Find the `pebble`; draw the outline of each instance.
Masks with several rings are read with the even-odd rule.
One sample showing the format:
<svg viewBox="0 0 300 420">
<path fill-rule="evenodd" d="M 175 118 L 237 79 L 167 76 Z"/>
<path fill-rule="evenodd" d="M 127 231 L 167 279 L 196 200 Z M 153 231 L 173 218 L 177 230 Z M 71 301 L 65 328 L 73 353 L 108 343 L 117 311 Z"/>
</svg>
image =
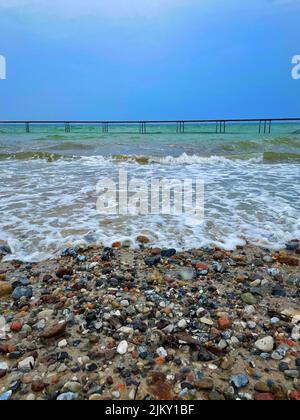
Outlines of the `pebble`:
<svg viewBox="0 0 300 420">
<path fill-rule="evenodd" d="M 2 393 L 4 394 L 0 394 L 0 401 L 6 401 L 10 400 L 10 399 L 12 395 L 12 391 L 8 391 L 6 392 Z"/>
<path fill-rule="evenodd" d="M 197 360 L 203 362 L 208 362 L 212 360 L 213 360 L 213 358 L 212 354 L 207 351 L 204 347 L 201 347 L 199 351 L 197 353 Z"/>
<path fill-rule="evenodd" d="M 66 382 L 63 387 L 62 390 L 63 393 L 70 392 L 74 394 L 79 393 L 81 391 L 82 387 L 80 383 L 76 382 L 68 381 L 70 382 Z"/>
<path fill-rule="evenodd" d="M 121 355 L 123 355 L 127 353 L 128 349 L 128 345 L 127 341 L 123 340 L 124 341 L 121 341 L 117 348 L 117 353 Z"/>
<path fill-rule="evenodd" d="M 156 351 L 157 355 L 165 358 L 168 356 L 168 352 L 162 347 L 158 348 Z"/>
<path fill-rule="evenodd" d="M 47 339 L 55 338 L 56 337 L 60 336 L 65 333 L 66 329 L 66 324 L 65 322 L 61 322 L 53 325 L 46 329 L 42 334 L 42 338 Z"/>
<path fill-rule="evenodd" d="M 274 399 L 273 395 L 270 393 L 255 393 L 253 397 L 254 400 L 257 401 L 273 401 Z"/>
<path fill-rule="evenodd" d="M 290 379 L 299 379 L 300 377 L 300 372 L 297 370 L 288 370 L 284 372 L 285 377 L 289 378 Z"/>
<path fill-rule="evenodd" d="M 59 349 L 60 348 L 64 348 L 68 346 L 68 342 L 64 339 L 65 340 L 61 340 L 58 344 Z"/>
<path fill-rule="evenodd" d="M 57 277 L 61 279 L 62 279 L 66 276 L 72 276 L 73 272 L 73 269 L 71 267 L 69 268 L 60 267 L 57 271 L 56 274 Z"/>
<path fill-rule="evenodd" d="M 238 374 L 238 375 L 231 376 L 230 381 L 231 385 L 235 387 L 234 388 L 238 389 L 246 387 L 249 383 L 249 379 L 246 375 L 242 374 Z"/>
<path fill-rule="evenodd" d="M 267 272 L 270 276 L 274 277 L 280 274 L 280 270 L 276 268 L 271 268 L 267 270 Z"/>
<path fill-rule="evenodd" d="M 119 399 L 121 395 L 119 391 L 113 391 L 112 394 L 112 398 L 115 399 Z"/>
<path fill-rule="evenodd" d="M 0 371 L 7 371 L 9 368 L 7 363 L 5 362 L 0 362 Z"/>
<path fill-rule="evenodd" d="M 291 338 L 295 341 L 300 341 L 300 325 L 298 325 L 294 327 L 292 331 Z"/>
<path fill-rule="evenodd" d="M 268 353 L 273 351 L 274 345 L 274 341 L 273 337 L 269 336 L 266 337 L 261 339 L 255 342 L 255 347 L 262 352 L 264 352 Z"/>
<path fill-rule="evenodd" d="M 289 365 L 287 363 L 283 362 L 281 362 L 280 364 L 279 362 L 278 369 L 280 372 L 284 372 L 288 370 L 289 370 Z"/>
<path fill-rule="evenodd" d="M 167 249 L 169 250 L 165 250 L 161 251 L 161 256 L 164 258 L 169 258 L 173 257 L 176 253 L 177 252 L 176 249 Z"/>
<path fill-rule="evenodd" d="M 263 259 L 264 262 L 269 263 L 273 263 L 274 259 L 273 261 L 273 257 L 269 256 L 264 256 Z"/>
<path fill-rule="evenodd" d="M 271 357 L 273 360 L 277 360 L 279 361 L 285 358 L 287 352 L 287 348 L 282 346 L 280 346 L 272 353 Z"/>
<path fill-rule="evenodd" d="M 0 285 L 0 297 L 2 297 L 7 296 L 11 294 L 13 290 L 11 284 L 7 282 L 2 282 L 1 280 Z"/>
<path fill-rule="evenodd" d="M 124 327 L 121 327 L 118 331 L 118 332 L 127 336 L 132 336 L 134 333 L 134 329 L 130 327 L 122 326 Z"/>
<path fill-rule="evenodd" d="M 151 258 L 146 258 L 145 261 L 146 265 L 151 266 L 149 267 L 158 265 L 161 261 L 161 258 L 159 254 L 158 256 L 150 257 Z"/>
<path fill-rule="evenodd" d="M 275 286 L 277 287 L 274 287 L 272 291 L 272 295 L 276 297 L 286 297 L 286 290 L 283 288 L 279 286 Z"/>
<path fill-rule="evenodd" d="M 211 379 L 205 379 L 206 378 L 196 381 L 195 386 L 196 389 L 200 391 L 205 390 L 205 391 L 209 391 L 214 389 L 214 381 Z"/>
<path fill-rule="evenodd" d="M 10 326 L 10 330 L 13 332 L 18 332 L 22 330 L 23 324 L 21 322 L 15 321 L 17 322 L 13 322 Z"/>
<path fill-rule="evenodd" d="M 177 325 L 179 329 L 183 330 L 187 328 L 187 321 L 183 319 L 179 321 Z"/>
<path fill-rule="evenodd" d="M 12 298 L 15 300 L 19 300 L 23 297 L 29 299 L 31 299 L 33 295 L 33 291 L 31 287 L 18 287 L 13 291 L 12 296 Z"/>
<path fill-rule="evenodd" d="M 200 322 L 203 324 L 210 326 L 213 326 L 214 324 L 214 322 L 212 320 L 205 317 L 201 317 L 203 318 L 200 318 Z"/>
<path fill-rule="evenodd" d="M 179 278 L 184 281 L 192 281 L 194 278 L 195 274 L 193 268 L 184 268 L 179 271 Z"/>
<path fill-rule="evenodd" d="M 70 401 L 77 400 L 78 396 L 78 394 L 70 392 L 66 392 L 68 393 L 64 393 L 58 396 L 57 399 L 59 401 Z"/>
<path fill-rule="evenodd" d="M 45 384 L 41 381 L 38 380 L 38 381 L 33 382 L 31 386 L 31 390 L 35 393 L 41 393 L 45 388 Z"/>
<path fill-rule="evenodd" d="M 244 293 L 246 294 L 242 294 L 241 297 L 242 301 L 248 305 L 255 305 L 257 304 L 257 300 L 255 296 L 250 293 Z"/>
<path fill-rule="evenodd" d="M 44 319 L 48 319 L 52 318 L 52 317 L 54 314 L 54 310 L 50 310 L 49 309 L 42 311 L 38 313 L 37 318 L 40 320 Z"/>
<path fill-rule="evenodd" d="M 257 382 L 254 387 L 255 391 L 263 393 L 268 393 L 270 390 L 269 386 L 266 383 L 262 382 Z"/>
<path fill-rule="evenodd" d="M 33 357 L 32 356 L 24 359 L 18 363 L 18 369 L 24 371 L 28 371 L 32 370 L 35 364 L 35 361 Z"/>
</svg>

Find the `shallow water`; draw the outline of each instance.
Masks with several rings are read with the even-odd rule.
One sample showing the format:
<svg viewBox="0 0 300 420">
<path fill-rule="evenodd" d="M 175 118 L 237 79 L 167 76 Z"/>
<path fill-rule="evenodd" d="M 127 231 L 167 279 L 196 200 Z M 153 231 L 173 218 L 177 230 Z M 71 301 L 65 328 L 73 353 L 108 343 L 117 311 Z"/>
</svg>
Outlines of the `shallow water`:
<svg viewBox="0 0 300 420">
<path fill-rule="evenodd" d="M 33 127 L 31 133 L 25 135 L 23 127 L 0 127 L 0 240 L 7 242 L 13 250 L 13 257 L 28 260 L 39 260 L 52 256 L 68 245 L 78 241 L 101 243 L 109 245 L 115 240 L 128 239 L 135 245 L 138 234 L 147 234 L 152 240 L 153 244 L 181 249 L 214 244 L 229 249 L 246 241 L 274 248 L 280 248 L 288 240 L 300 237 L 300 222 L 299 218 L 300 142 L 299 125 L 289 124 L 279 124 L 273 127 L 272 134 L 259 134 L 257 125 L 249 124 L 228 126 L 226 134 L 215 134 L 215 126 L 187 126 L 185 134 L 177 134 L 174 126 L 148 126 L 148 134 L 140 135 L 137 127 L 112 127 L 109 134 L 103 134 L 100 127 L 72 127 L 71 134 L 65 134 L 62 127 Z M 120 169 L 127 170 L 129 178 L 136 177 L 145 180 L 150 184 L 151 178 L 164 179 L 203 179 L 205 183 L 205 221 L 199 225 L 186 215 L 164 215 L 120 216 L 100 215 L 96 210 L 96 185 L 99 180 L 108 177 L 117 181 Z"/>
</svg>

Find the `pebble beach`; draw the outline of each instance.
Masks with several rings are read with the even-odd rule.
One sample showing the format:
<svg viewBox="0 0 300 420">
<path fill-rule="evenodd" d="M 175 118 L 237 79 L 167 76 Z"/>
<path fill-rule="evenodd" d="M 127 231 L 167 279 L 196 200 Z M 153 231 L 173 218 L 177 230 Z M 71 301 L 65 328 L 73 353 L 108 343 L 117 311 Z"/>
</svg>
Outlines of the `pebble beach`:
<svg viewBox="0 0 300 420">
<path fill-rule="evenodd" d="M 59 257 L 37 263 L 26 263 L 16 260 L 7 261 L 6 257 L 12 251 L 6 246 L 1 246 L 0 279 L 0 400 L 286 400 L 300 400 L 300 276 L 299 272 L 300 242 L 296 240 L 289 242 L 284 250 L 276 251 L 250 245 L 240 246 L 234 251 L 207 247 L 185 251 L 149 247 L 147 236 L 136 237 L 141 246 L 137 249 L 129 249 L 126 243 L 116 242 L 109 248 L 97 246 L 66 248 Z"/>
</svg>

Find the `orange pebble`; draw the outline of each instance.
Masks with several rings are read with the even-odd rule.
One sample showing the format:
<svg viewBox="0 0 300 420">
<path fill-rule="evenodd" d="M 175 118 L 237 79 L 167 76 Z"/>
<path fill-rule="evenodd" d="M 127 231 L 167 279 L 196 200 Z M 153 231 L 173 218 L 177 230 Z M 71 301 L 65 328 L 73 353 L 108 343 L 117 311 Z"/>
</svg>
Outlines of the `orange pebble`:
<svg viewBox="0 0 300 420">
<path fill-rule="evenodd" d="M 154 360 L 156 365 L 163 365 L 165 362 L 165 358 L 161 356 L 159 357 L 158 357 Z"/>
<path fill-rule="evenodd" d="M 115 242 L 112 244 L 112 248 L 121 248 L 122 245 L 121 242 Z"/>
</svg>

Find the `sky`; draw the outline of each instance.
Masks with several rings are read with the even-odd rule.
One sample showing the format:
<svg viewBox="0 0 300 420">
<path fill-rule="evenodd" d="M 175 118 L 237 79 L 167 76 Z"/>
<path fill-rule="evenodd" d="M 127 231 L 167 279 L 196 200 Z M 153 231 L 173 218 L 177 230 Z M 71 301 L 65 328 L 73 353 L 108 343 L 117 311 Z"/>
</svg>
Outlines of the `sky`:
<svg viewBox="0 0 300 420">
<path fill-rule="evenodd" d="M 0 119 L 100 119 L 198 119 L 300 117 L 300 80 L 295 80 L 291 77 L 293 56 L 300 54 L 300 33 L 299 28 L 300 0 L 254 0 L 250 2 L 234 0 L 9 0 L 0 0 L 0 55 L 5 56 L 7 80 L 0 80 Z"/>
</svg>

